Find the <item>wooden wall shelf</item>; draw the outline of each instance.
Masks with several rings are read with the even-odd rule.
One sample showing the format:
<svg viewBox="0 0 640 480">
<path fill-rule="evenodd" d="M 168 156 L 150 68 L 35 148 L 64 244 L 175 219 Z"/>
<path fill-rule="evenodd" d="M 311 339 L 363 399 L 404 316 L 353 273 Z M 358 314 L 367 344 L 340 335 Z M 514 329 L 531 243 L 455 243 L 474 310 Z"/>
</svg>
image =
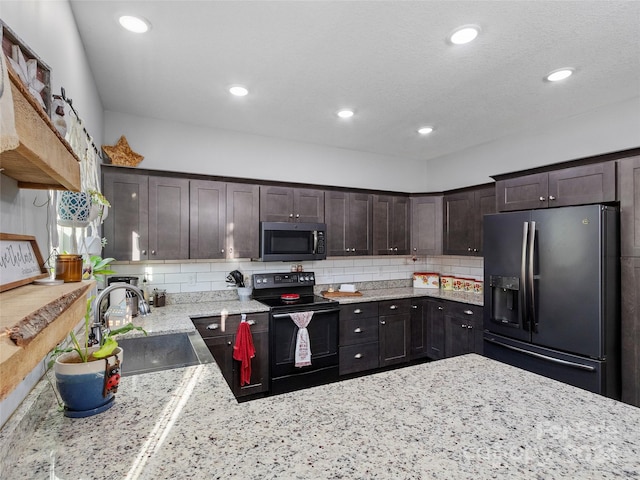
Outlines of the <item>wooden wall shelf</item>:
<svg viewBox="0 0 640 480">
<path fill-rule="evenodd" d="M 45 111 L 30 94 L 12 69 L 8 67 L 15 114 L 15 124 L 20 143 L 16 149 L 0 153 L 0 166 L 3 174 L 17 180 L 19 188 L 56 189 L 77 191 L 81 189 L 79 160 L 69 145 L 56 130 Z"/>
<path fill-rule="evenodd" d="M 84 281 L 52 286 L 28 285 L 9 290 L 0 294 L 0 363 L 0 400 L 4 399 L 42 360 L 57 344 L 61 342 L 76 325 L 83 319 L 86 309 L 87 293 L 96 286 L 96 281 Z M 41 329 L 29 344 L 18 347 L 9 337 L 7 330 L 24 321 L 34 325 L 40 322 L 46 327 Z"/>
</svg>

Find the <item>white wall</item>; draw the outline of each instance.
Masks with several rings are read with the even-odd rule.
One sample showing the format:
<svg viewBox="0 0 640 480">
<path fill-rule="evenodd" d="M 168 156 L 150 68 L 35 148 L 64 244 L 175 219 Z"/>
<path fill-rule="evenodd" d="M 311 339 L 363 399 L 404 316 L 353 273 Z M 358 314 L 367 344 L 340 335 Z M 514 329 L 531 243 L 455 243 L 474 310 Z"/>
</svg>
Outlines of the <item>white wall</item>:
<svg viewBox="0 0 640 480">
<path fill-rule="evenodd" d="M 640 96 L 625 102 L 614 104 L 559 122 L 542 125 L 535 130 L 524 132 L 464 151 L 434 159 L 428 163 L 425 191 L 439 191 L 491 182 L 490 175 L 505 173 L 633 148 L 640 147 Z"/>
<path fill-rule="evenodd" d="M 88 131 L 93 135 L 96 144 L 100 145 L 103 128 L 102 107 L 91 71 L 89 67 L 68 1 L 0 0 L 0 17 L 51 69 L 52 92 L 60 93 L 60 87 L 64 86 L 67 97 L 71 98 Z M 14 180 L 2 175 L 0 186 L 0 232 L 35 235 L 42 254 L 48 256 L 46 221 L 46 207 L 36 207 L 47 201 L 46 191 L 28 190 L 18 189 Z"/>
<path fill-rule="evenodd" d="M 105 111 L 105 143 L 114 144 L 121 135 L 125 135 L 132 149 L 145 157 L 139 168 L 271 180 L 407 192 L 420 190 L 425 183 L 425 164 L 421 162 L 374 154 L 242 133 L 223 129 L 206 128 L 179 123 L 134 116 L 117 112 Z"/>
</svg>

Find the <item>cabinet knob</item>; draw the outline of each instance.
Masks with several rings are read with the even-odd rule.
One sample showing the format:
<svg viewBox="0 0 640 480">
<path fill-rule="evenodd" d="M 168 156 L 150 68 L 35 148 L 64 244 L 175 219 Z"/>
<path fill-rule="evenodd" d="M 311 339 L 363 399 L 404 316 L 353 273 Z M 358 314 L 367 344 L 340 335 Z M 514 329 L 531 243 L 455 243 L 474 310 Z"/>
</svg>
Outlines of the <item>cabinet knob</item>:
<svg viewBox="0 0 640 480">
<path fill-rule="evenodd" d="M 466 310 L 464 310 L 464 314 L 469 315 L 473 315 L 473 311 L 468 309 Z"/>
<path fill-rule="evenodd" d="M 412 310 L 413 309 L 417 309 L 419 307 L 416 305 L 411 305 Z"/>
<path fill-rule="evenodd" d="M 390 246 L 389 251 L 392 252 L 393 250 L 392 246 L 391 248 Z"/>
<path fill-rule="evenodd" d="M 223 249 L 221 249 L 221 253 L 224 253 L 226 251 Z"/>
<path fill-rule="evenodd" d="M 442 306 L 438 306 L 438 308 L 437 306 L 438 310 L 442 311 L 443 309 L 444 311 L 444 307 Z"/>
<path fill-rule="evenodd" d="M 296 218 L 299 218 L 300 216 L 300 214 L 296 214 Z"/>
<path fill-rule="evenodd" d="M 468 325 L 467 328 L 469 329 L 473 329 L 473 326 L 472 325 Z"/>
<path fill-rule="evenodd" d="M 469 246 L 467 250 L 470 252 L 472 251 L 472 248 L 470 247 Z"/>
<path fill-rule="evenodd" d="M 360 327 L 359 327 L 355 329 L 354 328 L 354 333 L 361 333 L 362 331 Z"/>
<path fill-rule="evenodd" d="M 556 197 L 552 195 L 550 195 L 549 198 L 550 201 L 556 200 Z"/>
<path fill-rule="evenodd" d="M 227 343 L 228 346 L 231 346 L 232 344 L 231 340 L 230 342 L 229 340 Z"/>
<path fill-rule="evenodd" d="M 257 323 L 253 320 L 248 320 L 247 323 L 249 326 L 252 326 L 256 324 Z"/>
<path fill-rule="evenodd" d="M 154 255 L 156 255 L 156 251 L 155 250 L 151 250 L 151 254 Z"/>
<path fill-rule="evenodd" d="M 229 247 L 229 253 L 232 254 L 233 252 L 233 247 Z"/>
<path fill-rule="evenodd" d="M 141 253 L 142 255 L 146 255 L 147 253 L 147 251 L 146 250 L 142 250 Z"/>
<path fill-rule="evenodd" d="M 541 196 L 539 197 L 539 201 L 543 202 L 547 199 L 545 197 Z"/>
<path fill-rule="evenodd" d="M 289 218 L 293 218 L 293 213 L 291 213 L 290 215 L 289 213 Z"/>
<path fill-rule="evenodd" d="M 209 330 L 214 330 L 218 329 L 220 325 L 216 323 L 212 323 L 212 324 L 207 325 L 206 329 Z"/>
<path fill-rule="evenodd" d="M 386 321 L 382 320 L 380 322 L 381 325 L 386 325 Z"/>
<path fill-rule="evenodd" d="M 474 252 L 478 252 L 478 249 L 476 248 L 473 249 Z"/>
<path fill-rule="evenodd" d="M 414 246 L 413 251 L 417 251 L 417 248 L 415 247 Z"/>
<path fill-rule="evenodd" d="M 354 314 L 358 314 L 362 313 L 361 309 L 357 308 L 359 309 L 355 309 L 353 312 Z"/>
<path fill-rule="evenodd" d="M 392 305 L 388 308 L 390 308 L 390 310 L 394 310 L 398 308 L 397 305 Z"/>
<path fill-rule="evenodd" d="M 467 328 L 467 325 L 466 324 L 462 324 L 461 327 L 462 328 Z"/>
<path fill-rule="evenodd" d="M 346 248 L 346 252 L 350 252 L 352 250 L 350 248 Z"/>
<path fill-rule="evenodd" d="M 359 353 L 355 355 L 354 356 L 355 359 L 359 359 L 362 358 L 362 354 Z"/>
<path fill-rule="evenodd" d="M 397 252 L 398 250 L 398 248 L 396 247 L 394 247 L 394 252 Z"/>
</svg>

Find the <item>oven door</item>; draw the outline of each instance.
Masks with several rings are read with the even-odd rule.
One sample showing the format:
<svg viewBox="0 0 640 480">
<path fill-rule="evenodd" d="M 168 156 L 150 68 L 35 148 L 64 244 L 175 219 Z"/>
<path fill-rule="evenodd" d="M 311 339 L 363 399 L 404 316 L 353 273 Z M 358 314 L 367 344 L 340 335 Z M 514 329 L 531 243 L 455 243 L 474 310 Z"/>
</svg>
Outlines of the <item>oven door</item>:
<svg viewBox="0 0 640 480">
<path fill-rule="evenodd" d="M 271 312 L 270 336 L 271 364 L 271 378 L 273 379 L 304 374 L 312 371 L 338 366 L 338 331 L 339 309 L 332 308 L 330 309 L 315 310 L 307 329 L 309 336 L 311 355 L 311 365 L 303 367 L 295 367 L 295 352 L 298 328 L 287 312 Z"/>
</svg>

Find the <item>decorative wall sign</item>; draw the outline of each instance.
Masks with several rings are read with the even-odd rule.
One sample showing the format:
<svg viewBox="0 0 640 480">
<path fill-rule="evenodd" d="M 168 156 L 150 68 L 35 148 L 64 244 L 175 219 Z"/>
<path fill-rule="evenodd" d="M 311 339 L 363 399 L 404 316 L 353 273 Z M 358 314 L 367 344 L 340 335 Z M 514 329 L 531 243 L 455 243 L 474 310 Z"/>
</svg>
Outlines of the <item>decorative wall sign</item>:
<svg viewBox="0 0 640 480">
<path fill-rule="evenodd" d="M 0 292 L 1 292 L 30 283 L 37 279 L 47 277 L 48 275 L 44 266 L 44 262 L 41 255 L 34 236 L 0 233 Z"/>
</svg>

